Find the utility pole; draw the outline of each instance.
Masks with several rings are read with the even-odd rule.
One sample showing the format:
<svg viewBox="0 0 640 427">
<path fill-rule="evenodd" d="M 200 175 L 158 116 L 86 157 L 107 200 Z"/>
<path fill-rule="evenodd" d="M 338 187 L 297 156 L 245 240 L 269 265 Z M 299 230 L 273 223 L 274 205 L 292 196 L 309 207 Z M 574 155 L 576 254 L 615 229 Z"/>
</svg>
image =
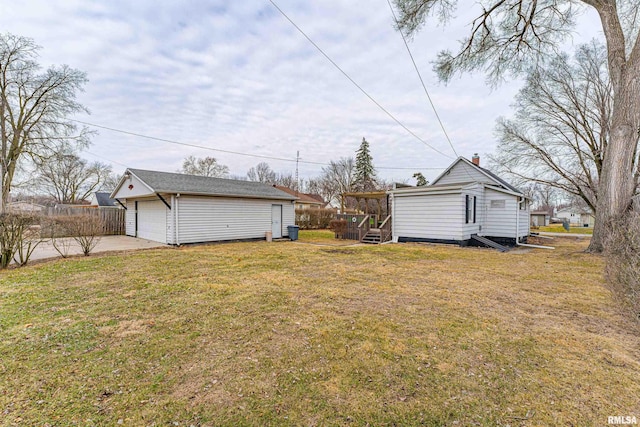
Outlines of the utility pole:
<svg viewBox="0 0 640 427">
<path fill-rule="evenodd" d="M 296 193 L 296 197 L 299 197 L 299 166 L 298 168 L 300 158 L 299 154 L 299 150 L 298 149 L 296 156 L 296 166 L 295 179 L 296 185 L 295 183 L 296 188 L 295 189 Z"/>
</svg>

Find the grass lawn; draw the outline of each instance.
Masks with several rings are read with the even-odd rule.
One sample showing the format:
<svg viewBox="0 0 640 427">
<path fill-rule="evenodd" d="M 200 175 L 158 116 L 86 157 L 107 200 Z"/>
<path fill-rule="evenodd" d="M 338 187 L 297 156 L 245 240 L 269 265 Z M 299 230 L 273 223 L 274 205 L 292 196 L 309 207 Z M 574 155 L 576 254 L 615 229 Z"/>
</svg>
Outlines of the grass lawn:
<svg viewBox="0 0 640 427">
<path fill-rule="evenodd" d="M 570 230 L 568 231 L 563 228 L 562 224 L 551 224 L 547 226 L 541 226 L 536 229 L 531 228 L 533 232 L 548 232 L 561 233 L 584 234 L 593 234 L 593 227 L 570 227 Z"/>
<path fill-rule="evenodd" d="M 50 261 L 0 273 L 0 425 L 128 425 L 132 426 L 271 425 L 584 426 L 607 425 L 607 415 L 640 415 L 640 336 L 630 332 L 602 283 L 602 259 L 582 252 L 588 242 L 570 238 L 555 239 L 556 251 L 524 250 L 500 253 L 493 250 L 412 244 L 341 247 L 318 246 L 323 237 L 303 232 L 300 242 L 265 242 L 206 245 Z"/>
<path fill-rule="evenodd" d="M 299 230 L 299 239 L 301 242 L 321 245 L 326 246 L 350 246 L 359 245 L 359 242 L 354 240 L 340 239 L 335 239 L 335 233 L 330 230 Z"/>
</svg>

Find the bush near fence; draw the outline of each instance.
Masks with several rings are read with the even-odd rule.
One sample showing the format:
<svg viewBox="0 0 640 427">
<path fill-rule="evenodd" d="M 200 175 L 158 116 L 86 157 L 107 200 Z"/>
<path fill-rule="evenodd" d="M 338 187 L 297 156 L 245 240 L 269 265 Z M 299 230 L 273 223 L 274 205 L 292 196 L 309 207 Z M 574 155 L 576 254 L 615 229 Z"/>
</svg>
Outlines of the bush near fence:
<svg viewBox="0 0 640 427">
<path fill-rule="evenodd" d="M 335 219 L 336 210 L 332 209 L 322 209 L 311 208 L 307 209 L 295 209 L 295 223 L 302 229 L 327 229 L 331 220 Z"/>
</svg>

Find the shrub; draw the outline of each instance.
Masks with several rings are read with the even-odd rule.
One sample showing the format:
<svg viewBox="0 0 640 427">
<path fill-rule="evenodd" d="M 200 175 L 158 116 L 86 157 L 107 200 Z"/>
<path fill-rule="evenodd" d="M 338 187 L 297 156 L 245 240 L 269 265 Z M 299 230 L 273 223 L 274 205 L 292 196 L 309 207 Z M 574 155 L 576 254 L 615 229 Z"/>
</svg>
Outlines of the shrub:
<svg viewBox="0 0 640 427">
<path fill-rule="evenodd" d="M 47 234 L 50 238 L 53 246 L 64 259 L 69 255 L 69 251 L 74 241 L 79 244 L 84 255 L 88 256 L 95 247 L 100 242 L 100 236 L 103 232 L 103 222 L 99 216 L 91 213 L 63 216 L 57 216 L 49 219 L 43 227 L 47 229 Z"/>
<path fill-rule="evenodd" d="M 335 233 L 337 238 L 343 238 L 343 235 L 346 233 L 347 229 L 347 221 L 343 219 L 338 219 L 330 221 L 329 228 Z"/>
<path fill-rule="evenodd" d="M 640 323 L 640 212 L 631 212 L 623 218 L 612 221 L 608 235 L 605 241 L 605 254 L 607 258 L 605 270 L 606 279 L 615 300 L 636 321 Z"/>
<path fill-rule="evenodd" d="M 23 214 L 5 213 L 0 214 L 0 268 L 4 269 L 8 267 L 17 253 L 19 258 L 14 261 L 20 266 L 25 265 L 34 249 L 40 242 L 39 235 L 36 229 L 31 228 L 38 220 L 36 216 Z"/>
<path fill-rule="evenodd" d="M 327 229 L 331 220 L 335 218 L 336 211 L 333 209 L 318 209 L 313 208 L 309 209 L 295 209 L 295 223 L 302 229 Z"/>
</svg>

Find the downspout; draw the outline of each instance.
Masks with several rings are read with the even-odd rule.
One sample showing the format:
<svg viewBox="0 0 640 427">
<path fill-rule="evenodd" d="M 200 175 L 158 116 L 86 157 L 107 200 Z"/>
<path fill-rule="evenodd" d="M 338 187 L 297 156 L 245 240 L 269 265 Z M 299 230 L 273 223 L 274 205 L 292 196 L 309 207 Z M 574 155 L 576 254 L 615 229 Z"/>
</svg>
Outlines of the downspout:
<svg viewBox="0 0 640 427">
<path fill-rule="evenodd" d="M 516 206 L 516 232 L 515 236 L 516 242 L 516 246 L 519 245 L 519 212 L 521 203 L 526 199 L 523 198 L 522 200 L 518 200 L 521 197 L 517 196 L 516 196 L 518 201 L 517 201 Z"/>
<path fill-rule="evenodd" d="M 392 242 L 397 243 L 398 243 L 398 237 L 395 230 L 396 226 L 395 213 L 396 209 L 395 198 L 395 194 L 390 194 L 392 219 L 391 217 L 392 222 L 392 230 L 391 228 L 392 236 Z"/>
</svg>

